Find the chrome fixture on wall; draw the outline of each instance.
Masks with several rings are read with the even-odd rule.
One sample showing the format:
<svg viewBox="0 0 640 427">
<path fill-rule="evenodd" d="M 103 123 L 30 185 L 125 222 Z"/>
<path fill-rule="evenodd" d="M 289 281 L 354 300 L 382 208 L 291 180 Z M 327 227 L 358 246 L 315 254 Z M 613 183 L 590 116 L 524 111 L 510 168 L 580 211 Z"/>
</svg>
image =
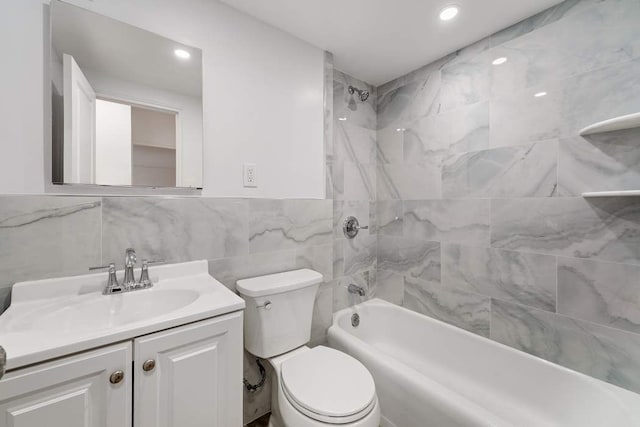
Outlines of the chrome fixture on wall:
<svg viewBox="0 0 640 427">
<path fill-rule="evenodd" d="M 357 92 L 359 99 L 363 102 L 364 102 L 369 98 L 370 94 L 371 93 L 367 90 L 362 90 L 357 88 L 353 86 L 349 86 L 348 89 L 348 93 L 352 95 Z"/>
<path fill-rule="evenodd" d="M 343 227 L 343 232 L 345 236 L 350 239 L 355 238 L 358 234 L 360 230 L 366 230 L 370 227 L 366 226 L 360 226 L 357 218 L 353 216 L 349 216 L 344 220 Z"/>
<path fill-rule="evenodd" d="M 354 284 L 350 284 L 348 287 L 348 291 L 351 295 L 352 294 L 358 295 L 362 297 L 365 296 L 366 292 L 364 288 L 356 285 Z"/>
</svg>

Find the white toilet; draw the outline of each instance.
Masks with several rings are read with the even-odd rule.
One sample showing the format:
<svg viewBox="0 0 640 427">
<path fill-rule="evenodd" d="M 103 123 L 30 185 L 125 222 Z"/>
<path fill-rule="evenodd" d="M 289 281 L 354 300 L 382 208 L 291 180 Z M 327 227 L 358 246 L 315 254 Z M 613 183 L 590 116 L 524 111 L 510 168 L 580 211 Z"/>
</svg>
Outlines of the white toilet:
<svg viewBox="0 0 640 427">
<path fill-rule="evenodd" d="M 251 354 L 269 361 L 274 370 L 272 390 L 272 415 L 268 425 L 272 427 L 317 427 L 333 425 L 348 427 L 378 427 L 380 423 L 380 410 L 373 379 L 368 370 L 359 361 L 344 353 L 321 345 L 312 349 L 304 345 L 309 342 L 315 296 L 323 278 L 320 273 L 307 269 L 293 271 L 237 281 L 237 290 L 246 302 L 245 321 L 245 347 Z"/>
</svg>

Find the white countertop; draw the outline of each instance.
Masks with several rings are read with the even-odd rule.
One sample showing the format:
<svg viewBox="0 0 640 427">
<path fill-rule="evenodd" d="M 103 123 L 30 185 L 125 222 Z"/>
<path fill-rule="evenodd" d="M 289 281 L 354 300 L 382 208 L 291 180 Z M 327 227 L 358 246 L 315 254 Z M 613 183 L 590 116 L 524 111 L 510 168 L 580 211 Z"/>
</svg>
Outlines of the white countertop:
<svg viewBox="0 0 640 427">
<path fill-rule="evenodd" d="M 12 370 L 47 360 L 129 339 L 162 330 L 244 309 L 245 301 L 208 274 L 207 260 L 184 263 L 150 267 L 150 275 L 154 284 L 153 288 L 113 295 L 102 295 L 108 274 L 104 273 L 18 283 L 13 287 L 11 307 L 0 316 L 0 343 L 7 352 L 7 370 Z"/>
</svg>

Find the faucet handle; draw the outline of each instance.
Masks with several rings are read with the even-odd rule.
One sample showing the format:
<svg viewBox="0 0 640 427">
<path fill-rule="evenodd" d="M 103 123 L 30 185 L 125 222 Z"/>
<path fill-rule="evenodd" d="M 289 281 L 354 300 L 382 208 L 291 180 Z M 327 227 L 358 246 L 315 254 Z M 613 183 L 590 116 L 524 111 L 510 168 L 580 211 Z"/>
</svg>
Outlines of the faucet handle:
<svg viewBox="0 0 640 427">
<path fill-rule="evenodd" d="M 148 269 L 149 265 L 156 264 L 162 264 L 166 261 L 162 260 L 151 260 L 153 261 L 146 260 L 142 260 L 142 265 L 140 279 L 138 283 L 140 287 L 145 288 L 150 287 L 153 285 L 151 281 L 148 273 Z"/>
<path fill-rule="evenodd" d="M 97 266 L 89 268 L 90 271 L 97 270 L 103 270 L 108 269 L 109 276 L 107 284 L 103 292 L 105 295 L 122 292 L 123 290 L 118 281 L 116 273 L 116 268 L 115 263 L 111 263 L 107 266 Z"/>
<path fill-rule="evenodd" d="M 89 267 L 89 271 L 104 270 L 109 270 L 113 269 L 115 272 L 115 263 L 110 263 L 110 264 L 103 266 L 95 266 Z"/>
</svg>

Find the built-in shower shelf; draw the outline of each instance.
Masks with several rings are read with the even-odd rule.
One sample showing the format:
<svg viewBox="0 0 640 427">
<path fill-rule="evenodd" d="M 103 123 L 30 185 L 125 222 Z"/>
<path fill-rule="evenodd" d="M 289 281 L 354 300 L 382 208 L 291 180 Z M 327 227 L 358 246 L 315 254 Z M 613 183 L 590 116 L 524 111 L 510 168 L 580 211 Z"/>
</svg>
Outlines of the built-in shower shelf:
<svg viewBox="0 0 640 427">
<path fill-rule="evenodd" d="M 640 190 L 627 190 L 623 191 L 610 191 L 588 192 L 582 193 L 582 196 L 586 198 L 607 197 L 625 197 L 640 196 Z"/>
<path fill-rule="evenodd" d="M 586 127 L 580 131 L 580 135 L 584 136 L 589 135 L 635 128 L 640 128 L 640 113 L 634 113 L 602 121 Z"/>
</svg>

